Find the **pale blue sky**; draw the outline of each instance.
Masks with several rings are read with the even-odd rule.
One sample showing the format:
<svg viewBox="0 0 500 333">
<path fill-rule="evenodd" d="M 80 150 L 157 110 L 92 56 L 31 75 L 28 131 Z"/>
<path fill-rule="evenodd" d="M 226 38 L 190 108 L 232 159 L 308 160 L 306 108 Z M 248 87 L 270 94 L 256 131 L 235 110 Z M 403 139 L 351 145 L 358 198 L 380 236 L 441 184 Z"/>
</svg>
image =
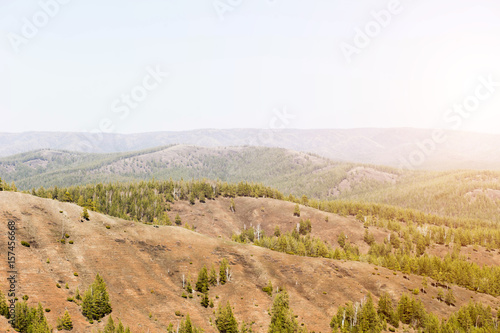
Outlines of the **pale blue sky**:
<svg viewBox="0 0 500 333">
<path fill-rule="evenodd" d="M 124 133 L 205 128 L 265 128 L 286 126 L 292 128 L 415 127 L 441 127 L 500 133 L 500 87 L 481 87 L 481 77 L 500 82 L 500 2 L 488 0 L 401 0 L 385 27 L 377 23 L 372 13 L 387 9 L 398 1 L 360 0 L 148 0 L 72 0 L 54 7 L 56 0 L 24 1 L 0 0 L 0 132 L 43 131 L 82 131 L 101 130 Z M 354 43 L 357 29 L 376 28 L 367 47 Z M 447 112 L 453 105 L 468 100 L 475 112 Z M 344 42 L 360 51 L 347 60 L 341 49 Z M 276 122 L 276 110 L 284 110 L 295 117 Z M 154 69 L 169 73 L 168 77 L 149 78 Z M 477 88 L 482 91 L 480 104 L 473 105 Z M 127 105 L 124 99 L 133 92 L 135 97 Z M 47 4 L 50 15 L 46 14 L 39 3 Z M 29 31 L 29 25 L 37 23 L 37 32 Z"/>
</svg>

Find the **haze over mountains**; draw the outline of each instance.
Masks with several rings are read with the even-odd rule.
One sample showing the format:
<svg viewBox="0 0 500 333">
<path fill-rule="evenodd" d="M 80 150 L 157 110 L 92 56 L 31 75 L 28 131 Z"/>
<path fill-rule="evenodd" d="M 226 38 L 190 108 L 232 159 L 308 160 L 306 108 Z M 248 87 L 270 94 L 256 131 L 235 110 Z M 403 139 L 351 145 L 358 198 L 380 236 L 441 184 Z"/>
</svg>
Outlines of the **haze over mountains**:
<svg viewBox="0 0 500 333">
<path fill-rule="evenodd" d="M 447 131 L 435 141 L 434 129 L 391 128 L 390 129 L 334 129 L 312 130 L 290 129 L 269 130 L 257 129 L 205 129 L 176 132 L 163 132 L 132 134 L 90 134 L 67 132 L 46 132 L 0 133 L 0 156 L 7 156 L 44 148 L 94 153 L 106 153 L 132 151 L 172 144 L 184 144 L 209 147 L 234 146 L 254 146 L 277 147 L 304 152 L 310 152 L 337 161 L 374 164 L 405 168 L 440 170 L 459 169 L 500 169 L 500 135 L 452 131 Z"/>
</svg>

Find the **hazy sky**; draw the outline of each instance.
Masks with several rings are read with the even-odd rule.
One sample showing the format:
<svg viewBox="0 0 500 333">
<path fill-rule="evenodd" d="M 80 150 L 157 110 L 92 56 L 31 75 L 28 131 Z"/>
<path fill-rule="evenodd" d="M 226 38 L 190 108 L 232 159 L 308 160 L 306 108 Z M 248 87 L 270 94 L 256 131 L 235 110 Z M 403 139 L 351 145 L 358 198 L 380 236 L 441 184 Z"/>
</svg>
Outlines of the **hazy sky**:
<svg viewBox="0 0 500 333">
<path fill-rule="evenodd" d="M 405 0 L 398 1 L 358 0 L 134 0 L 64 0 L 16 1 L 0 0 L 0 132 L 41 131 L 106 131 L 124 133 L 203 128 L 273 128 L 436 127 L 500 133 L 500 2 L 488 0 Z"/>
</svg>

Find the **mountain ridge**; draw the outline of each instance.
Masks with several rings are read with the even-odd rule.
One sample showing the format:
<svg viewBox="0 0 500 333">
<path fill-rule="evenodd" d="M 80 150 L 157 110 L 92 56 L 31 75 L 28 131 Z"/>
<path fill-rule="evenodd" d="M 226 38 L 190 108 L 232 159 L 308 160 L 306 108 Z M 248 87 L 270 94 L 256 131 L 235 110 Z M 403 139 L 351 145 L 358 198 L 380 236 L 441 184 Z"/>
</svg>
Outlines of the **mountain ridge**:
<svg viewBox="0 0 500 333">
<path fill-rule="evenodd" d="M 447 139 L 443 141 L 435 140 L 434 129 L 398 128 L 362 128 L 360 129 L 204 129 L 185 131 L 155 132 L 130 134 L 98 133 L 94 134 L 71 132 L 46 132 L 0 133 L 0 156 L 8 156 L 37 149 L 46 148 L 96 153 L 106 153 L 130 151 L 174 144 L 184 144 L 209 147 L 224 146 L 254 146 L 277 147 L 298 151 L 314 153 L 336 161 L 382 165 L 411 169 L 447 170 L 454 169 L 500 169 L 500 148 L 494 144 L 500 141 L 500 135 L 453 131 L 448 130 L 443 132 Z"/>
</svg>

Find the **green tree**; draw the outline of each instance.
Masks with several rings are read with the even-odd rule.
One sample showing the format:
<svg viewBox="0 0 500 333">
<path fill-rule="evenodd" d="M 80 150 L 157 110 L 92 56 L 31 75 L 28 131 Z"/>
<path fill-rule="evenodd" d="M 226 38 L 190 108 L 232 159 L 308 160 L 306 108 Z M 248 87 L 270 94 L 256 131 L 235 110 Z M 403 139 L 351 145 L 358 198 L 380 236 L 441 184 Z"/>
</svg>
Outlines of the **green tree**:
<svg viewBox="0 0 500 333">
<path fill-rule="evenodd" d="M 374 333 L 381 332 L 382 328 L 377 312 L 374 306 L 373 301 L 371 294 L 368 294 L 368 297 L 366 301 L 361 310 L 359 321 L 359 327 L 362 332 L 370 332 Z"/>
<path fill-rule="evenodd" d="M 84 219 L 88 221 L 89 219 L 89 215 L 88 211 L 86 207 L 84 207 L 81 215 L 83 219 Z"/>
<path fill-rule="evenodd" d="M 210 301 L 209 299 L 208 294 L 209 293 L 205 292 L 202 297 L 200 303 L 203 307 L 207 308 L 209 305 Z"/>
<path fill-rule="evenodd" d="M 210 285 L 215 286 L 217 285 L 217 273 L 214 266 L 212 265 L 210 272 L 209 271 L 208 281 Z"/>
<path fill-rule="evenodd" d="M 221 285 L 224 285 L 228 280 L 229 264 L 226 258 L 224 258 L 221 263 L 221 265 L 219 271 L 219 281 Z"/>
<path fill-rule="evenodd" d="M 209 290 L 208 273 L 207 267 L 204 265 L 202 269 L 200 270 L 196 284 L 196 290 L 200 292 L 205 293 Z"/>
<path fill-rule="evenodd" d="M 73 325 L 72 320 L 67 310 L 66 310 L 63 316 L 63 317 L 57 319 L 57 329 L 60 330 L 65 330 L 70 331 L 73 329 Z"/>
<path fill-rule="evenodd" d="M 346 237 L 343 231 L 342 230 L 337 239 L 338 243 L 341 248 L 345 248 L 346 242 Z"/>
<path fill-rule="evenodd" d="M 109 314 L 112 310 L 105 282 L 99 274 L 97 274 L 92 284 L 89 288 L 84 294 L 82 305 L 82 314 L 90 320 L 98 320 Z"/>
<path fill-rule="evenodd" d="M 379 299 L 377 308 L 377 312 L 379 316 L 380 319 L 383 320 L 390 322 L 393 326 L 397 327 L 398 325 L 398 321 L 392 302 L 392 300 L 387 292 L 386 292 L 382 294 L 382 295 Z"/>
<path fill-rule="evenodd" d="M 300 213 L 301 215 L 299 204 L 296 204 L 294 209 L 293 216 L 300 217 Z"/>
<path fill-rule="evenodd" d="M 268 294 L 268 295 L 272 297 L 273 287 L 271 280 L 269 280 L 267 286 L 263 287 L 262 290 Z"/>
<path fill-rule="evenodd" d="M 287 292 L 284 290 L 277 294 L 273 302 L 271 313 L 271 322 L 268 331 L 270 333 L 294 333 L 298 331 L 298 324 L 289 305 L 289 297 Z"/>
<path fill-rule="evenodd" d="M 454 304 L 456 301 L 454 294 L 451 288 L 449 288 L 445 295 L 444 300 L 447 305 L 454 305 Z"/>
<path fill-rule="evenodd" d="M 115 325 L 111 315 L 110 315 L 107 322 L 103 333 L 115 333 Z"/>
<path fill-rule="evenodd" d="M 179 226 L 182 224 L 181 218 L 180 217 L 178 213 L 175 218 L 175 224 Z"/>
<path fill-rule="evenodd" d="M 73 202 L 73 199 L 71 195 L 68 191 L 66 191 L 61 201 L 66 202 Z"/>
<path fill-rule="evenodd" d="M 215 320 L 216 326 L 220 333 L 238 333 L 238 324 L 234 315 L 231 307 L 229 302 L 227 302 L 226 306 L 219 305 L 216 315 L 216 319 Z"/>
<path fill-rule="evenodd" d="M 9 319 L 9 311 L 7 302 L 4 294 L 0 289 L 0 315 L 5 317 L 5 318 Z"/>
</svg>

